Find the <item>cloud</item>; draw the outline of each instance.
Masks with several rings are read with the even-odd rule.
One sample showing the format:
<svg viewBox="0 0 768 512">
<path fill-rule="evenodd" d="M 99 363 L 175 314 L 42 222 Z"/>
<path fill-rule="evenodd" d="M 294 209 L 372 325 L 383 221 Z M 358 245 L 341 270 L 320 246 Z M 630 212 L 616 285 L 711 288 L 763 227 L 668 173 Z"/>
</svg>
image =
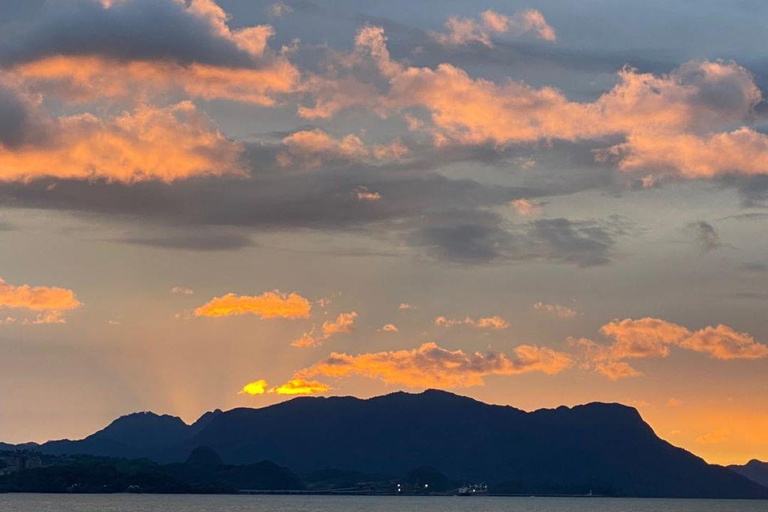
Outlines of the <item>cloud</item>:
<svg viewBox="0 0 768 512">
<path fill-rule="evenodd" d="M 373 192 L 368 189 L 368 187 L 362 186 L 357 186 L 354 191 L 355 197 L 360 201 L 379 201 L 382 195 L 377 192 Z"/>
<path fill-rule="evenodd" d="M 348 61 L 349 74 L 339 77 L 313 80 L 306 89 L 317 103 L 300 111 L 307 117 L 330 117 L 340 110 L 356 107 L 370 109 L 382 116 L 395 111 L 409 117 L 422 108 L 429 113 L 431 124 L 423 127 L 439 147 L 451 144 L 478 145 L 491 144 L 502 149 L 511 145 L 530 144 L 560 140 L 575 142 L 624 138 L 623 142 L 597 150 L 594 155 L 601 161 L 616 160 L 619 168 L 628 172 L 641 171 L 658 178 L 707 179 L 730 174 L 761 175 L 768 173 L 768 137 L 746 126 L 753 119 L 762 95 L 750 72 L 733 62 L 703 60 L 686 63 L 665 74 L 642 73 L 628 66 L 618 72 L 616 85 L 592 102 L 572 101 L 554 87 L 535 88 L 510 78 L 500 84 L 483 78 L 473 78 L 463 69 L 444 62 L 433 68 L 409 66 L 391 59 L 382 27 L 367 26 L 359 31 L 354 50 Z M 385 81 L 383 87 L 360 78 L 372 65 Z"/>
<path fill-rule="evenodd" d="M 279 18 L 284 16 L 293 12 L 293 8 L 290 6 L 282 2 L 276 2 L 270 6 L 270 13 L 274 16 Z"/>
<path fill-rule="evenodd" d="M 729 432 L 724 429 L 719 429 L 712 432 L 709 432 L 700 436 L 695 439 L 695 442 L 699 444 L 718 444 L 727 441 L 729 438 Z"/>
<path fill-rule="evenodd" d="M 511 325 L 505 320 L 499 316 L 485 317 L 479 318 L 476 320 L 470 317 L 469 316 L 462 320 L 458 319 L 450 319 L 443 316 L 439 316 L 434 319 L 435 325 L 446 327 L 450 327 L 458 325 L 465 325 L 474 327 L 480 329 L 489 329 L 498 330 L 507 329 Z"/>
<path fill-rule="evenodd" d="M 396 141 L 387 146 L 376 145 L 372 150 L 365 146 L 360 138 L 351 134 L 339 139 L 334 138 L 321 129 L 301 130 L 285 137 L 282 141 L 286 149 L 276 155 L 279 165 L 286 167 L 297 165 L 309 169 L 317 168 L 326 163 L 335 163 L 377 160 L 398 160 L 408 153 L 408 148 Z"/>
<path fill-rule="evenodd" d="M 264 319 L 277 318 L 297 319 L 309 317 L 311 304 L 307 299 L 296 293 L 287 294 L 276 290 L 271 292 L 266 292 L 257 296 L 240 296 L 230 293 L 221 297 L 216 297 L 207 303 L 195 309 L 194 316 L 217 317 L 250 314 L 256 315 Z"/>
<path fill-rule="evenodd" d="M 291 346 L 298 348 L 318 347 L 322 345 L 324 341 L 338 334 L 351 334 L 354 330 L 354 323 L 358 315 L 355 311 L 346 313 L 340 313 L 335 320 L 324 322 L 321 327 L 321 335 L 316 335 L 314 326 L 309 332 L 305 332 L 298 338 L 291 343 Z"/>
<path fill-rule="evenodd" d="M 250 26 L 231 30 L 226 13 L 212 0 L 128 0 L 113 2 L 90 0 L 64 0 L 48 3 L 40 16 L 31 21 L 17 24 L 14 30 L 5 31 L 0 38 L 0 65 L 35 88 L 74 100 L 94 100 L 109 97 L 131 98 L 153 96 L 179 91 L 187 95 L 207 99 L 226 99 L 268 106 L 275 104 L 275 96 L 295 91 L 300 73 L 284 56 L 270 51 L 266 42 L 275 34 L 269 25 Z"/>
<path fill-rule="evenodd" d="M 738 359 L 758 359 L 768 357 L 768 346 L 757 342 L 750 334 L 737 332 L 728 326 L 720 324 L 714 327 L 707 327 L 694 332 L 679 343 L 680 347 L 709 355 L 713 359 L 727 360 Z"/>
<path fill-rule="evenodd" d="M 239 394 L 256 395 L 260 395 L 266 393 L 268 389 L 268 385 L 266 381 L 262 379 L 262 380 L 253 381 L 245 385 L 239 393 Z"/>
<path fill-rule="evenodd" d="M 398 332 L 398 329 L 396 325 L 391 323 L 390 323 L 383 325 L 380 330 L 384 332 Z"/>
<path fill-rule="evenodd" d="M 579 221 L 562 218 L 548 219 L 537 219 L 524 224 L 507 224 L 497 213 L 485 211 L 454 211 L 447 214 L 425 217 L 421 228 L 409 235 L 410 244 L 426 246 L 428 254 L 437 258 L 467 264 L 487 263 L 496 260 L 546 260 L 585 267 L 609 264 L 613 256 L 616 240 L 627 233 L 632 228 L 625 219 L 613 218 L 603 221 Z"/>
<path fill-rule="evenodd" d="M 282 385 L 270 389 L 268 393 L 273 393 L 281 395 L 308 395 L 328 392 L 331 388 L 327 385 L 316 381 L 310 381 L 298 378 L 294 378 Z"/>
<path fill-rule="evenodd" d="M 676 347 L 709 355 L 711 359 L 724 360 L 754 360 L 768 357 L 768 345 L 759 343 L 748 333 L 740 333 L 725 325 L 710 326 L 693 332 L 680 325 L 654 318 L 643 318 L 638 320 L 629 319 L 615 320 L 602 326 L 600 330 L 603 335 L 615 341 L 610 345 L 602 345 L 588 339 L 569 339 L 570 345 L 582 348 L 585 353 L 585 367 L 594 369 L 612 379 L 638 376 L 643 374 L 624 361 L 628 359 L 663 358 L 670 356 L 670 347 Z"/>
<path fill-rule="evenodd" d="M 11 285 L 0 278 L 0 308 L 7 308 L 24 309 L 37 312 L 58 312 L 76 309 L 82 306 L 72 290 L 58 287 L 19 285 Z"/>
<path fill-rule="evenodd" d="M 406 303 L 400 303 L 400 304 L 398 307 L 399 310 L 404 311 L 409 310 L 416 309 L 416 307 L 410 304 Z"/>
<path fill-rule="evenodd" d="M 352 332 L 355 320 L 359 315 L 354 311 L 352 312 L 339 314 L 335 320 L 323 322 L 322 331 L 325 338 L 338 334 L 348 334 Z"/>
<path fill-rule="evenodd" d="M 328 385 L 315 381 L 309 381 L 299 378 L 295 378 L 282 385 L 270 388 L 265 380 L 259 380 L 246 384 L 239 393 L 253 396 L 266 394 L 291 395 L 305 395 L 323 393 L 331 389 Z"/>
<path fill-rule="evenodd" d="M 59 310 L 53 310 L 40 313 L 33 319 L 28 319 L 24 320 L 23 325 L 38 325 L 61 324 L 66 323 L 66 319 L 63 312 Z"/>
<path fill-rule="evenodd" d="M 519 215 L 526 216 L 537 216 L 541 214 L 542 210 L 541 205 L 537 202 L 522 198 L 513 200 L 510 204 L 515 210 Z"/>
<path fill-rule="evenodd" d="M 551 304 L 540 302 L 534 303 L 534 307 L 537 311 L 541 311 L 553 314 L 556 316 L 563 318 L 571 318 L 577 315 L 577 312 L 573 309 L 563 306 L 555 304 Z"/>
<path fill-rule="evenodd" d="M 461 350 L 452 351 L 444 349 L 433 343 L 426 343 L 415 349 L 361 354 L 355 356 L 342 353 L 333 353 L 326 359 L 297 373 L 298 378 L 307 378 L 322 376 L 336 378 L 346 378 L 354 375 L 381 380 L 388 384 L 396 384 L 412 387 L 458 388 L 483 385 L 485 377 L 493 375 L 513 375 L 536 371 L 552 374 L 558 373 L 570 367 L 572 363 L 570 356 L 549 349 L 526 345 L 515 347 L 512 357 L 499 353 L 466 353 Z"/>
<path fill-rule="evenodd" d="M 318 339 L 314 334 L 314 329 L 311 331 L 303 333 L 300 337 L 291 342 L 291 346 L 298 348 L 306 348 L 319 346 L 322 344 L 322 340 Z"/>
<path fill-rule="evenodd" d="M 181 286 L 176 286 L 171 289 L 171 293 L 176 294 L 180 294 L 189 296 L 194 294 L 194 290 L 190 288 Z"/>
<path fill-rule="evenodd" d="M 718 232 L 710 223 L 702 220 L 689 223 L 685 226 L 687 231 L 693 234 L 700 246 L 702 253 L 708 253 L 723 246 Z"/>
<path fill-rule="evenodd" d="M 88 114 L 52 118 L 38 111 L 36 107 L 28 102 L 28 126 L 22 141 L 0 136 L 0 181 L 26 181 L 48 177 L 63 179 L 91 180 L 100 179 L 128 184 L 149 180 L 169 182 L 194 176 L 244 175 L 241 157 L 243 146 L 224 137 L 210 120 L 188 101 L 162 108 L 143 106 L 132 112 L 125 112 L 113 118 L 104 120 Z"/>
<path fill-rule="evenodd" d="M 533 9 L 527 9 L 512 15 L 505 15 L 489 10 L 480 13 L 478 20 L 468 18 L 450 17 L 445 25 L 447 33 L 430 32 L 430 36 L 440 44 L 448 46 L 460 46 L 475 42 L 493 48 L 492 35 L 496 34 L 509 33 L 514 36 L 519 36 L 532 31 L 538 38 L 553 42 L 557 39 L 554 30 L 546 21 L 541 12 Z"/>
</svg>

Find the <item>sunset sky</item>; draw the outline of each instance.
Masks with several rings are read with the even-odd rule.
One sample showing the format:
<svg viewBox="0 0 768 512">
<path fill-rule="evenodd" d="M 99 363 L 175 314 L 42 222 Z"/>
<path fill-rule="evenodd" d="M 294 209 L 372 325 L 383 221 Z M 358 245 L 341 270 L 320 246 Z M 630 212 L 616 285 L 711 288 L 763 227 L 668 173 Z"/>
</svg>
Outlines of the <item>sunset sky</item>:
<svg viewBox="0 0 768 512">
<path fill-rule="evenodd" d="M 0 442 L 19 442 L 84 437 L 125 413 L 148 410 L 194 420 L 207 410 L 266 406 L 301 394 L 367 396 L 436 388 L 527 410 L 604 400 L 636 406 L 659 436 L 716 464 L 768 459 L 768 108 L 768 59 L 764 56 L 768 3 L 757 0 L 542 1 L 368 0 L 0 0 Z"/>
</svg>

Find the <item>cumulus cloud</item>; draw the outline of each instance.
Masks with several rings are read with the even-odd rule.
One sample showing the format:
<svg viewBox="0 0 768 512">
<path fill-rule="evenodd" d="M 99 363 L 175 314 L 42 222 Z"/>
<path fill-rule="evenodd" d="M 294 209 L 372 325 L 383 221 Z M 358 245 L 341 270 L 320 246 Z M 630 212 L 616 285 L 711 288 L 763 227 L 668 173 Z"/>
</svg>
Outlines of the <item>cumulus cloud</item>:
<svg viewBox="0 0 768 512">
<path fill-rule="evenodd" d="M 37 312 L 64 311 L 79 308 L 82 304 L 76 297 L 73 291 L 65 288 L 44 286 L 16 285 L 9 284 L 0 277 L 0 308 L 18 308 Z"/>
<path fill-rule="evenodd" d="M 354 191 L 355 197 L 360 201 L 378 201 L 382 198 L 380 193 L 371 191 L 368 187 L 362 186 L 357 186 Z"/>
<path fill-rule="evenodd" d="M 451 351 L 440 347 L 434 343 L 426 343 L 414 349 L 352 355 L 341 353 L 333 353 L 326 359 L 297 373 L 298 378 L 309 378 L 317 376 L 344 378 L 356 375 L 373 379 L 379 379 L 388 384 L 396 384 L 412 387 L 458 388 L 483 385 L 485 377 L 493 375 L 513 375 L 535 371 L 540 371 L 549 374 L 556 374 L 570 367 L 573 362 L 569 356 L 549 349 L 528 345 L 522 345 L 515 348 L 511 357 L 500 353 L 466 353 L 461 350 Z"/>
<path fill-rule="evenodd" d="M 601 334 L 614 340 L 611 345 L 600 344 L 588 339 L 570 339 L 572 345 L 582 348 L 585 352 L 586 368 L 590 367 L 612 379 L 638 376 L 643 374 L 625 361 L 629 359 L 664 358 L 670 355 L 672 346 L 709 355 L 711 359 L 726 360 L 750 360 L 768 357 L 768 345 L 757 342 L 752 336 L 746 333 L 740 333 L 729 327 L 722 324 L 693 331 L 683 326 L 655 318 L 643 318 L 638 320 L 629 319 L 615 320 L 601 327 Z"/>
<path fill-rule="evenodd" d="M 668 176 L 686 179 L 709 178 L 730 174 L 762 175 L 768 173 L 768 137 L 747 126 L 763 96 L 749 71 L 735 63 L 722 61 L 694 61 L 684 64 L 667 74 L 642 73 L 628 66 L 618 72 L 616 85 L 592 102 L 572 102 L 560 91 L 552 87 L 536 88 L 510 78 L 500 84 L 483 78 L 474 78 L 461 68 L 445 63 L 434 68 L 409 66 L 393 60 L 388 50 L 383 28 L 368 26 L 358 32 L 355 49 L 350 60 L 352 72 L 344 77 L 311 83 L 307 89 L 317 101 L 315 107 L 307 107 L 301 112 L 308 117 L 328 117 L 343 109 L 355 107 L 369 108 L 379 113 L 400 112 L 407 117 L 414 110 L 425 109 L 431 117 L 431 124 L 422 128 L 433 136 L 436 144 L 492 144 L 503 149 L 508 145 L 545 142 L 558 139 L 572 142 L 622 137 L 624 141 L 595 152 L 599 161 L 615 160 L 622 171 L 639 171 L 662 178 Z M 366 69 L 366 62 L 372 64 L 386 81 L 386 86 L 378 87 L 356 78 L 355 67 Z"/>
<path fill-rule="evenodd" d="M 556 316 L 563 318 L 571 318 L 577 315 L 577 312 L 573 309 L 562 305 L 539 302 L 534 304 L 534 308 L 538 311 L 541 311 L 553 314 Z"/>
<path fill-rule="evenodd" d="M 351 134 L 339 139 L 333 137 L 321 129 L 297 131 L 282 140 L 286 150 L 277 153 L 278 164 L 284 167 L 296 165 L 311 169 L 319 167 L 325 163 L 331 163 L 385 160 L 398 160 L 407 153 L 408 149 L 399 142 L 395 142 L 387 146 L 379 145 L 370 150 L 359 137 Z"/>
<path fill-rule="evenodd" d="M 134 98 L 177 92 L 205 99 L 228 99 L 268 106 L 276 103 L 275 96 L 296 90 L 300 73 L 285 57 L 269 50 L 267 43 L 274 33 L 272 27 L 265 25 L 245 27 L 231 30 L 226 13 L 212 0 L 127 0 L 115 2 L 103 2 L 95 0 L 64 0 L 48 3 L 41 16 L 4 33 L 0 38 L 0 65 L 36 88 L 75 100 L 91 100 L 107 97 Z"/>
<path fill-rule="evenodd" d="M 354 310 L 353 312 L 341 313 L 333 320 L 326 321 L 322 324 L 320 334 L 315 334 L 315 328 L 303 334 L 290 344 L 294 347 L 301 348 L 321 346 L 324 341 L 338 334 L 351 334 L 354 330 L 354 323 L 358 315 Z"/>
<path fill-rule="evenodd" d="M 5 308 L 12 309 L 19 309 L 37 313 L 34 317 L 21 319 L 14 317 L 6 317 L 0 324 L 13 324 L 21 321 L 21 325 L 38 325 L 67 323 L 64 312 L 83 306 L 73 291 L 65 288 L 44 286 L 16 285 L 9 284 L 0 277 L 0 310 Z"/>
<path fill-rule="evenodd" d="M 270 292 L 266 292 L 257 296 L 234 295 L 232 292 L 221 297 L 216 297 L 207 303 L 195 309 L 194 315 L 200 317 L 218 317 L 251 314 L 258 316 L 264 319 L 277 318 L 296 319 L 309 317 L 311 309 L 311 304 L 307 299 L 296 293 L 287 294 L 277 290 Z"/>
<path fill-rule="evenodd" d="M 381 331 L 386 332 L 398 332 L 398 329 L 396 325 L 391 323 L 389 323 L 382 326 Z"/>
<path fill-rule="evenodd" d="M 352 312 L 339 314 L 335 320 L 324 322 L 322 326 L 322 333 L 326 338 L 338 334 L 348 334 L 352 332 L 355 320 L 359 315 L 354 311 Z"/>
<path fill-rule="evenodd" d="M 279 386 L 269 387 L 265 380 L 259 380 L 246 384 L 239 393 L 253 396 L 266 394 L 291 395 L 306 395 L 324 393 L 332 389 L 328 385 L 315 381 L 310 381 L 298 378 L 294 378 Z"/>
<path fill-rule="evenodd" d="M 510 204 L 515 210 L 519 215 L 526 216 L 535 216 L 540 215 L 542 211 L 542 207 L 538 202 L 530 200 L 523 198 L 513 200 Z"/>
<path fill-rule="evenodd" d="M 491 10 L 482 11 L 477 20 L 469 18 L 450 17 L 446 23 L 446 32 L 430 32 L 431 37 L 440 44 L 448 46 L 460 46 L 475 42 L 493 48 L 492 35 L 507 33 L 514 36 L 518 36 L 531 32 L 541 39 L 552 42 L 556 40 L 555 30 L 547 23 L 542 13 L 533 9 L 527 9 L 512 15 L 504 15 Z"/>
<path fill-rule="evenodd" d="M 508 322 L 499 316 L 482 317 L 475 320 L 469 316 L 463 319 L 454 319 L 443 316 L 437 316 L 434 320 L 435 325 L 446 327 L 450 327 L 458 325 L 465 325 L 474 327 L 480 329 L 488 329 L 499 330 L 506 329 L 511 326 Z"/>
<path fill-rule="evenodd" d="M 27 101 L 26 134 L 22 140 L 10 140 L 3 136 L 0 127 L 0 181 L 26 181 L 48 177 L 63 179 L 91 180 L 98 179 L 127 183 L 154 180 L 169 182 L 194 176 L 244 175 L 241 157 L 243 145 L 225 138 L 207 116 L 199 112 L 191 102 L 184 102 L 164 108 L 142 106 L 132 112 L 125 112 L 111 119 L 100 119 L 88 113 L 57 118 L 48 117 Z"/>
</svg>

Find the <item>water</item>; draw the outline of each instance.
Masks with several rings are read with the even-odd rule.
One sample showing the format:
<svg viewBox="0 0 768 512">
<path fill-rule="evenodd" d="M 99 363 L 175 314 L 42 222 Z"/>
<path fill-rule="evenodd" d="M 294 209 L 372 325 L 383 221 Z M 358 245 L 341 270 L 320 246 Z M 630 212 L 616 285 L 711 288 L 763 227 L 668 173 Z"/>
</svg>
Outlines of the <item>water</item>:
<svg viewBox="0 0 768 512">
<path fill-rule="evenodd" d="M 245 496 L 133 495 L 74 495 L 0 494 L 0 512 L 759 512 L 768 512 L 768 502 L 761 501 L 621 499 L 593 498 L 422 497 L 326 496 Z"/>
</svg>

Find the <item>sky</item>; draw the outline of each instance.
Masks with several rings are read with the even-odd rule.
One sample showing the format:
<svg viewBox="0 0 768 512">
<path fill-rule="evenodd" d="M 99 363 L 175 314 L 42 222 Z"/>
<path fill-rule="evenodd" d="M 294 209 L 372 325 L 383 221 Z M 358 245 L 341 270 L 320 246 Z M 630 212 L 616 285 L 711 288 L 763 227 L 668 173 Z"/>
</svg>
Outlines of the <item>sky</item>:
<svg viewBox="0 0 768 512">
<path fill-rule="evenodd" d="M 768 66 L 763 49 L 768 5 L 759 1 L 563 1 L 242 0 L 0 0 L 0 390 L 0 440 L 14 443 L 86 436 L 126 413 L 149 410 L 193 421 L 208 410 L 266 406 L 301 395 L 370 397 L 400 390 L 444 389 L 487 402 L 531 410 L 601 401 L 635 406 L 659 436 L 719 465 L 768 458 L 768 252 L 768 104 Z"/>
</svg>

